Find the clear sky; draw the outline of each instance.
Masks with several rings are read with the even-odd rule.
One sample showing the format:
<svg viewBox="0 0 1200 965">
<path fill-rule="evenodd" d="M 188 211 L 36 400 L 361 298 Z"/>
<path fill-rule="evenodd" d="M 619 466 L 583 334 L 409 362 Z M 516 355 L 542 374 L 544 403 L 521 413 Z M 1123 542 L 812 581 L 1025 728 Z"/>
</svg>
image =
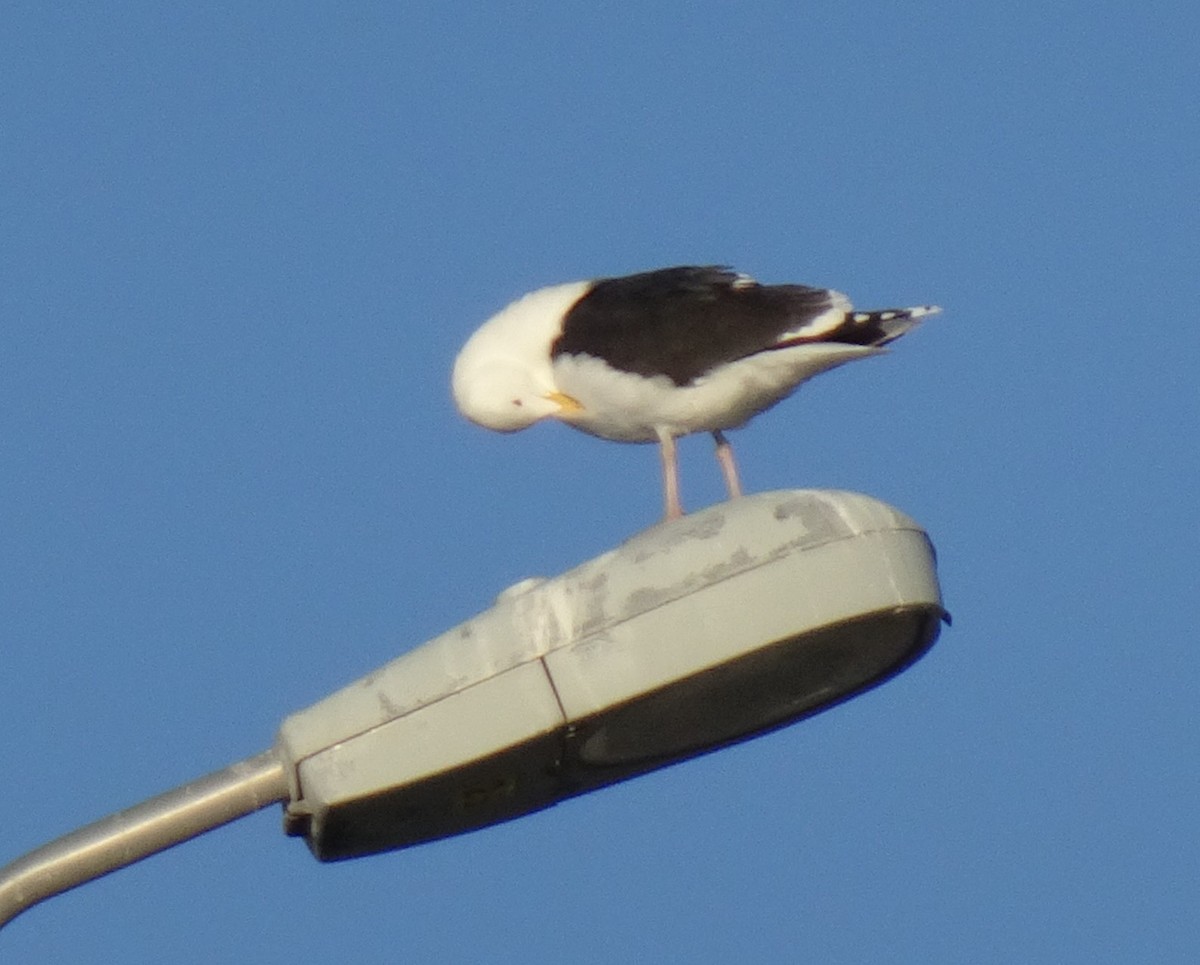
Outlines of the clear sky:
<svg viewBox="0 0 1200 965">
<path fill-rule="evenodd" d="M 584 562 L 659 519 L 660 487 L 654 448 L 605 443 L 554 425 L 503 438 L 462 422 L 448 397 L 449 365 L 466 335 L 511 298 L 541 285 L 683 263 L 728 263 L 763 280 L 836 286 L 866 307 L 937 302 L 947 309 L 886 356 L 825 375 L 733 437 L 750 490 L 827 486 L 868 492 L 912 514 L 933 536 L 953 626 L 923 661 L 884 687 L 792 728 L 481 833 L 338 865 L 319 865 L 268 810 L 32 909 L 0 934 L 0 960 L 23 963 L 226 962 L 1184 962 L 1200 946 L 1196 643 L 1200 392 L 1198 9 L 1193 2 L 609 2 L 273 4 L 6 4 L 0 53 L 0 862 L 83 824 L 271 746 L 282 718 L 485 608 L 506 585 Z M 708 439 L 683 441 L 684 501 L 697 508 L 722 496 Z"/>
</svg>

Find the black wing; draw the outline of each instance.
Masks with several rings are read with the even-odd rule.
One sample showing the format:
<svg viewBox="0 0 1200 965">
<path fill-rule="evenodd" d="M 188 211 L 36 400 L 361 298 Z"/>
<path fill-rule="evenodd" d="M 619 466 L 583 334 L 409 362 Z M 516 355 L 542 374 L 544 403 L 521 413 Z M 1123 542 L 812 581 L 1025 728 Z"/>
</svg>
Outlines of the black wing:
<svg viewBox="0 0 1200 965">
<path fill-rule="evenodd" d="M 686 385 L 716 367 L 778 346 L 781 335 L 801 328 L 834 305 L 830 290 L 799 285 L 764 286 L 721 266 L 697 267 L 687 266 L 601 280 L 568 311 L 563 320 L 563 332 L 550 349 L 552 357 L 582 353 L 600 358 L 617 369 L 645 376 L 666 375 L 677 385 Z"/>
</svg>

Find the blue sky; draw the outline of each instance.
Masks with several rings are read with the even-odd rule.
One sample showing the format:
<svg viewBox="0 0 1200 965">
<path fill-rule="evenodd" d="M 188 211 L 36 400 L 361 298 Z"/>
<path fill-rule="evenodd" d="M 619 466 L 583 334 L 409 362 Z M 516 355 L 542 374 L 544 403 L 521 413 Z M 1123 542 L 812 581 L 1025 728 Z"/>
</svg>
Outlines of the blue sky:
<svg viewBox="0 0 1200 965">
<path fill-rule="evenodd" d="M 939 302 L 947 309 L 885 357 L 825 375 L 733 437 L 748 488 L 832 487 L 868 492 L 910 513 L 931 532 L 954 625 L 922 662 L 886 686 L 795 727 L 475 835 L 338 865 L 318 865 L 271 809 L 32 909 L 0 934 L 0 955 L 15 962 L 569 961 L 1112 962 L 1189 960 L 1197 945 L 1196 702 L 1198 327 L 1197 9 L 1191 3 L 533 3 L 440 3 L 8 5 L 0 48 L 0 619 L 0 862 L 108 813 L 269 747 L 282 718 L 484 608 L 505 585 L 587 560 L 657 520 L 661 499 L 654 449 L 605 443 L 552 425 L 504 438 L 463 423 L 448 398 L 449 364 L 467 334 L 511 298 L 540 285 L 682 263 L 729 263 L 765 281 L 832 285 L 866 306 Z M 697 508 L 722 496 L 707 439 L 682 443 L 684 502 Z"/>
</svg>

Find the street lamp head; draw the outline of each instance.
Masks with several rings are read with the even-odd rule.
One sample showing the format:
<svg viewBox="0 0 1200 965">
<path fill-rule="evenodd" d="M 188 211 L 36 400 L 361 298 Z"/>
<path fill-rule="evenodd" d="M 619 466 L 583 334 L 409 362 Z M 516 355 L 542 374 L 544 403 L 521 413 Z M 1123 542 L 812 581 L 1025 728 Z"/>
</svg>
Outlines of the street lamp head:
<svg viewBox="0 0 1200 965">
<path fill-rule="evenodd" d="M 513 818 L 584 792 L 783 726 L 861 693 L 907 667 L 933 645 L 944 617 L 931 543 L 910 518 L 865 495 L 828 491 L 783 491 L 739 499 L 654 527 L 609 552 L 551 580 L 526 580 L 502 594 L 492 608 L 283 722 L 277 748 L 290 778 L 285 827 L 305 838 L 318 858 L 332 860 L 403 847 Z"/>
</svg>

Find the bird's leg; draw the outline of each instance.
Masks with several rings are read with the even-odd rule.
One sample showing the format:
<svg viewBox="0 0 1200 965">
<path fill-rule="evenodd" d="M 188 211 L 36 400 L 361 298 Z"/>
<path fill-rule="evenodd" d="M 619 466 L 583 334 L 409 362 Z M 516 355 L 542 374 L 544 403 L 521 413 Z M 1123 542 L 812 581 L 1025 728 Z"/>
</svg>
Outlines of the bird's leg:
<svg viewBox="0 0 1200 965">
<path fill-rule="evenodd" d="M 665 508 L 665 518 L 669 520 L 681 517 L 684 513 L 680 502 L 676 445 L 674 437 L 665 429 L 657 429 L 657 433 L 660 443 L 660 453 L 663 477 Z"/>
<path fill-rule="evenodd" d="M 731 445 L 720 430 L 714 430 L 712 434 L 716 445 L 716 454 L 730 499 L 737 498 L 743 495 L 738 472 Z"/>
</svg>

